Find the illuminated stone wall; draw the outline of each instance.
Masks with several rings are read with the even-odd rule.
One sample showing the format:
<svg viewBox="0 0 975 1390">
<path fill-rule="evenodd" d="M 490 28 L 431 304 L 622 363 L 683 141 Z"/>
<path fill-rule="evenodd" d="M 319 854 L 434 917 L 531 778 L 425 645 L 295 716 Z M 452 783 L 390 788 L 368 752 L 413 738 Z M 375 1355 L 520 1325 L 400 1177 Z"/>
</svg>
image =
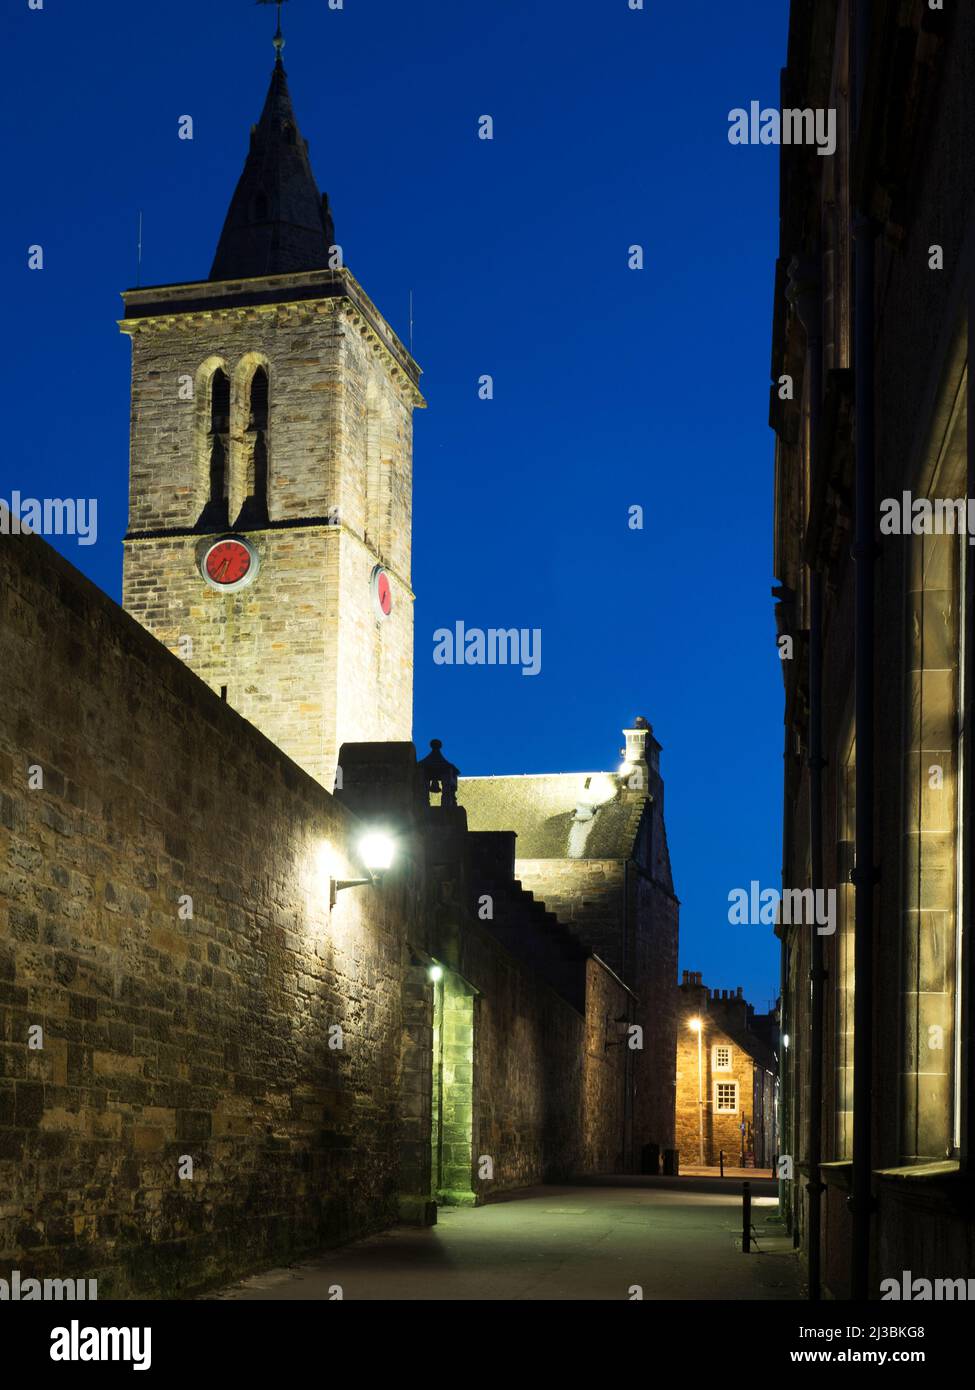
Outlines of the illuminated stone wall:
<svg viewBox="0 0 975 1390">
<path fill-rule="evenodd" d="M 0 1251 L 19 1268 L 47 1276 L 85 1270 L 103 1293 L 169 1293 L 385 1224 L 395 1215 L 399 1184 L 398 1077 L 402 1028 L 400 975 L 410 896 L 348 890 L 329 912 L 328 875 L 352 878 L 360 872 L 346 850 L 354 824 L 352 816 L 42 542 L 18 537 L 0 547 L 0 663 L 6 673 L 0 775 L 0 1002 L 3 1065 L 0 1086 L 0 1184 L 10 1195 L 0 1214 Z M 43 770 L 43 789 L 29 790 L 28 768 Z M 28 1049 L 28 1029 L 43 1028 L 43 1047 Z"/>
<path fill-rule="evenodd" d="M 0 1192 L 0 1263 L 31 1277 L 96 1277 L 101 1296 L 174 1296 L 389 1225 L 400 1216 L 429 1220 L 433 1066 L 431 957 L 446 961 L 462 983 L 448 1027 L 452 1076 L 471 1096 L 446 1114 L 450 1191 L 476 1195 L 570 1175 L 614 1150 L 617 1114 L 585 1106 L 587 961 L 581 958 L 572 1003 L 535 966 L 552 933 L 529 896 L 512 883 L 505 924 L 530 954 L 521 960 L 465 907 L 471 838 L 462 824 L 456 835 L 457 868 L 436 848 L 436 813 L 419 798 L 414 748 L 407 743 L 345 745 L 349 784 L 341 799 L 328 793 L 38 537 L 10 537 L 0 547 L 0 663 L 6 682 L 0 718 Z M 397 863 L 381 882 L 343 889 L 330 909 L 329 881 L 363 876 L 356 850 L 364 819 L 381 812 L 398 825 Z M 468 1121 L 472 1128 L 471 1163 L 490 1157 L 491 1177 L 465 1172 L 456 1128 Z M 621 1013 L 621 1001 L 605 988 L 596 994 L 602 1012 Z M 473 1022 L 473 1055 L 461 1034 Z"/>
</svg>

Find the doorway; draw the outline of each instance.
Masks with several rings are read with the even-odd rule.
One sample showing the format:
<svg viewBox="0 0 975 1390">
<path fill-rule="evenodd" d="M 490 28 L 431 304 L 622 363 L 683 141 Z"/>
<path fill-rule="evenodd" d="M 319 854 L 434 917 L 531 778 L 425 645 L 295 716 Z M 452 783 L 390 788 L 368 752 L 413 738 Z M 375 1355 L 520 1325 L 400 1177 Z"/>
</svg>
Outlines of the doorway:
<svg viewBox="0 0 975 1390">
<path fill-rule="evenodd" d="M 431 1169 L 431 1193 L 438 1203 L 446 1205 L 473 1205 L 476 1199 L 473 1183 L 473 1099 L 474 993 L 458 974 L 439 965 L 434 968 L 432 1075 Z"/>
</svg>

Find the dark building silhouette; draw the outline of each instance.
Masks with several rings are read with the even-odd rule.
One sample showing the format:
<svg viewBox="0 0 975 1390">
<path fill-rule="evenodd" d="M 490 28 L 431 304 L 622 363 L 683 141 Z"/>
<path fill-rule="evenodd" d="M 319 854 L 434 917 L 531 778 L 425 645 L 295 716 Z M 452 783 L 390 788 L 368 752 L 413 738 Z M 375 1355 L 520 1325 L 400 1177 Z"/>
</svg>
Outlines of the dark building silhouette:
<svg viewBox="0 0 975 1390">
<path fill-rule="evenodd" d="M 975 11 L 971 6 L 865 5 L 846 0 L 792 3 L 782 105 L 835 112 L 836 151 L 826 158 L 811 144 L 781 150 L 781 224 L 773 327 L 771 423 L 775 433 L 775 606 L 785 695 L 784 887 L 834 894 L 831 924 L 780 924 L 783 967 L 783 1150 L 795 1167 L 783 1191 L 795 1239 L 808 1256 L 812 1289 L 837 1297 L 878 1298 L 881 1281 L 906 1271 L 945 1279 L 971 1273 L 972 1055 L 972 690 L 973 551 L 954 525 L 973 489 L 968 431 L 968 309 L 975 271 Z"/>
</svg>

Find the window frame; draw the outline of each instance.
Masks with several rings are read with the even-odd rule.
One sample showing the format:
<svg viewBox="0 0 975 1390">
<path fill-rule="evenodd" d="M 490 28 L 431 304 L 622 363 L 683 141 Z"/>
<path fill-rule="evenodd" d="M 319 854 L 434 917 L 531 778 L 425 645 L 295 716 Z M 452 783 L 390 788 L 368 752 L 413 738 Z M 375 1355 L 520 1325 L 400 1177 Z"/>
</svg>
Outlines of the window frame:
<svg viewBox="0 0 975 1390">
<path fill-rule="evenodd" d="M 740 1109 L 740 1087 L 737 1079 L 714 1080 L 713 1087 L 713 1106 L 715 1114 L 739 1115 Z M 727 1088 L 733 1088 L 734 1094 L 734 1107 L 720 1104 L 720 1092 L 722 1087 Z"/>
</svg>

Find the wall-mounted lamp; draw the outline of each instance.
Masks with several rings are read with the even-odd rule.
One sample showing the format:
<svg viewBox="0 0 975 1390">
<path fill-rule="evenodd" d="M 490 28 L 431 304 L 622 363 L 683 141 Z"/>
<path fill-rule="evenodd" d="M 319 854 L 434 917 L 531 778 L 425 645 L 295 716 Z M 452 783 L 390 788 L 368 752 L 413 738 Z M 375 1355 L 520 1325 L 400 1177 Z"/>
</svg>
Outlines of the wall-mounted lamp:
<svg viewBox="0 0 975 1390">
<path fill-rule="evenodd" d="M 443 977 L 443 970 L 441 966 L 437 964 L 432 964 L 429 968 L 428 975 L 431 982 L 436 983 L 440 981 Z"/>
<path fill-rule="evenodd" d="M 374 876 L 389 869 L 395 857 L 395 842 L 388 833 L 381 831 L 369 831 L 360 839 L 359 852 L 361 860 Z"/>
<path fill-rule="evenodd" d="M 362 836 L 358 844 L 359 858 L 369 872 L 369 877 L 358 878 L 349 880 L 331 880 L 330 897 L 330 908 L 335 906 L 337 893 L 349 887 L 365 885 L 379 881 L 383 873 L 391 867 L 395 857 L 395 841 L 388 833 L 381 831 L 369 831 Z"/>
</svg>

